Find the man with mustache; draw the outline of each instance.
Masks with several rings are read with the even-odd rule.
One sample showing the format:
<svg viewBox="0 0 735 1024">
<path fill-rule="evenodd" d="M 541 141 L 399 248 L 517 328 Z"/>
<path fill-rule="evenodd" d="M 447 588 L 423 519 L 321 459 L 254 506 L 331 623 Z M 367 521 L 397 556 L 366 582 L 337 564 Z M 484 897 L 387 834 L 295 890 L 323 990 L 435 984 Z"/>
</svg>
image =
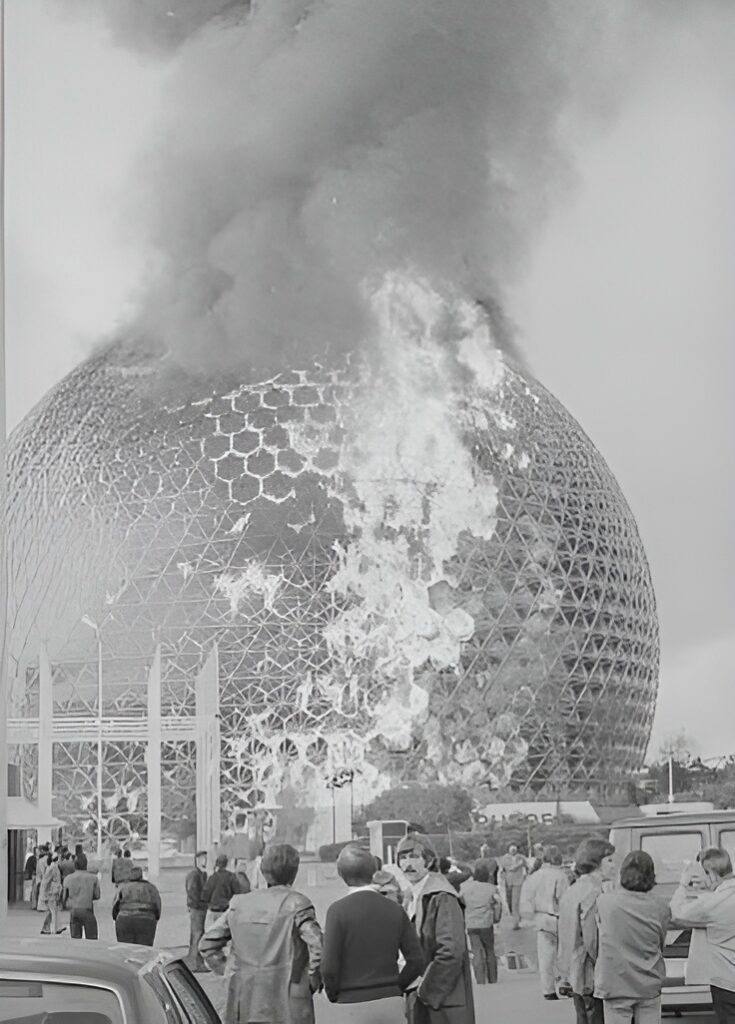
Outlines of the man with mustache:
<svg viewBox="0 0 735 1024">
<path fill-rule="evenodd" d="M 438 870 L 439 859 L 429 840 L 423 834 L 410 833 L 400 841 L 396 852 L 397 864 L 411 885 L 411 895 L 407 911 L 413 923 L 423 950 L 426 966 L 416 988 L 407 994 L 407 1019 L 410 1024 L 474 1024 L 475 1019 L 471 977 L 462 900 L 452 885 Z"/>
</svg>

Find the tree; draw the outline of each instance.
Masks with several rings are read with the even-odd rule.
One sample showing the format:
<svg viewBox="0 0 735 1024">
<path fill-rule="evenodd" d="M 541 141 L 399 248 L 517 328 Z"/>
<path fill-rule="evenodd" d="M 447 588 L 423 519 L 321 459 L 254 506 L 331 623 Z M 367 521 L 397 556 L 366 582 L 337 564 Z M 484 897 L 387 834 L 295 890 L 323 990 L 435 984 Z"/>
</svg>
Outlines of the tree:
<svg viewBox="0 0 735 1024">
<path fill-rule="evenodd" d="M 367 820 L 405 820 L 422 826 L 427 833 L 445 833 L 450 830 L 462 831 L 471 829 L 472 796 L 460 787 L 454 786 L 408 784 L 387 790 L 365 807 L 364 815 Z"/>
<path fill-rule="evenodd" d="M 689 762 L 697 752 L 698 746 L 697 742 L 682 728 L 676 733 L 670 733 L 665 736 L 659 750 L 659 757 L 660 761 L 666 761 L 670 758 L 683 765 Z"/>
</svg>

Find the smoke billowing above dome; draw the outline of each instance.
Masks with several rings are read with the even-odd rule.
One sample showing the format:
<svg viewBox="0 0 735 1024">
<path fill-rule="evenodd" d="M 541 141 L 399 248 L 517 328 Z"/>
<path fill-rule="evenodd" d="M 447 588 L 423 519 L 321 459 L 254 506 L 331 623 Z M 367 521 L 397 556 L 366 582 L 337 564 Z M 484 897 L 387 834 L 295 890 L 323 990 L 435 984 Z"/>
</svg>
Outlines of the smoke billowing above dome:
<svg viewBox="0 0 735 1024">
<path fill-rule="evenodd" d="M 162 120 L 131 185 L 130 216 L 152 258 L 133 331 L 156 337 L 188 368 L 285 367 L 328 351 L 342 353 L 374 343 L 377 327 L 369 298 L 387 273 L 411 274 L 441 289 L 449 285 L 468 299 L 502 302 L 506 287 L 515 281 L 551 205 L 570 183 L 570 122 L 580 115 L 605 118 L 630 81 L 619 73 L 624 49 L 632 48 L 631 4 L 591 4 L 577 0 L 508 3 L 497 0 L 279 0 L 249 4 L 216 1 L 169 4 L 93 0 L 92 8 L 109 16 L 115 38 L 147 51 L 161 43 L 167 67 Z"/>
</svg>

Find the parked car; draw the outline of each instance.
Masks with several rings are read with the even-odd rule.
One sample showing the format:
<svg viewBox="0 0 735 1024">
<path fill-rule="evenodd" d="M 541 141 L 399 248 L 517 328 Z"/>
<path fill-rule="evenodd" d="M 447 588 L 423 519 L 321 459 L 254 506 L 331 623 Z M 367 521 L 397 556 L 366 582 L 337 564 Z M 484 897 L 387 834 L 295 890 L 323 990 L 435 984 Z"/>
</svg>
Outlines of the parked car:
<svg viewBox="0 0 735 1024">
<path fill-rule="evenodd" d="M 15 940 L 3 937 L 0 941 L 0 1024 L 221 1024 L 220 1018 L 199 984 L 182 959 L 167 951 L 126 944 L 106 945 L 100 942 L 77 942 L 55 937 Z"/>
<path fill-rule="evenodd" d="M 697 855 L 703 848 L 715 846 L 726 849 L 735 862 L 735 810 L 694 813 L 665 813 L 617 821 L 611 826 L 610 840 L 615 847 L 615 858 L 618 863 L 632 850 L 645 850 L 654 860 L 657 881 L 656 892 L 669 901 L 677 886 L 685 865 L 696 860 Z M 685 1010 L 711 1010 L 711 997 L 708 985 L 693 983 L 687 979 L 691 929 L 676 926 L 676 921 L 667 936 L 665 954 L 667 974 L 662 995 L 663 1011 L 678 1013 Z"/>
</svg>

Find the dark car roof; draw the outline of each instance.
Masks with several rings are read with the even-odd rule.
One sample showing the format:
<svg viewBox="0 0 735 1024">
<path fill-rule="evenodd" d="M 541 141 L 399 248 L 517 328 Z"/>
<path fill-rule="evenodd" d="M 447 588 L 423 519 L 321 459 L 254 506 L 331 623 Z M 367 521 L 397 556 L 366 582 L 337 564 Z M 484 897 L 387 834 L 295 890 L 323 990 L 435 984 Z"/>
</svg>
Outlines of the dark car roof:
<svg viewBox="0 0 735 1024">
<path fill-rule="evenodd" d="M 8 971 L 23 971 L 31 968 L 37 971 L 51 971 L 58 975 L 81 976 L 123 984 L 147 965 L 155 963 L 166 963 L 176 958 L 168 951 L 130 944 L 117 943 L 109 945 L 97 942 L 72 942 L 67 938 L 52 937 L 27 939 L 12 939 L 4 936 L 0 941 L 0 969 Z"/>
<path fill-rule="evenodd" d="M 735 821 L 735 809 L 720 811 L 709 811 L 694 813 L 662 813 L 633 818 L 626 818 L 612 822 L 611 828 L 631 827 L 636 828 L 648 827 L 652 825 L 671 824 L 697 825 L 701 824 Z"/>
</svg>

